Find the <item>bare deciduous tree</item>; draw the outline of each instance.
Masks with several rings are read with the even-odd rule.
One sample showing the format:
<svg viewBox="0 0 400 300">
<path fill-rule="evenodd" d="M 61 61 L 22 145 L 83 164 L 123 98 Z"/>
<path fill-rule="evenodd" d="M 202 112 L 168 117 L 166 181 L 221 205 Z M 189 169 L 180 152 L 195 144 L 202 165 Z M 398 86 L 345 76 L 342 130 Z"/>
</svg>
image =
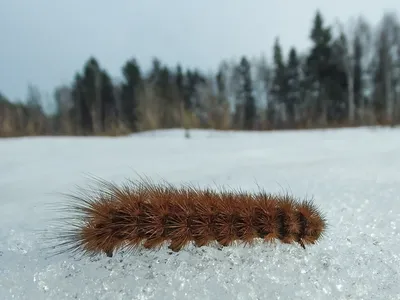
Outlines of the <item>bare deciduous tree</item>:
<svg viewBox="0 0 400 300">
<path fill-rule="evenodd" d="M 379 62 L 382 74 L 382 80 L 384 101 L 383 102 L 385 106 L 384 113 L 385 121 L 391 123 L 393 122 L 394 102 L 395 97 L 394 96 L 395 89 L 393 85 L 395 78 L 394 68 L 397 54 L 399 53 L 400 41 L 400 28 L 398 19 L 396 14 L 390 13 L 386 13 L 383 17 L 382 21 L 377 31 L 376 40 L 376 45 L 377 53 L 379 53 Z"/>
<path fill-rule="evenodd" d="M 356 46 L 360 41 L 361 38 L 364 42 L 369 40 L 368 27 L 367 22 L 360 16 L 356 18 L 350 18 L 345 25 L 339 20 L 335 21 L 341 37 L 339 40 L 342 52 L 342 63 L 344 68 L 346 72 L 348 89 L 347 93 L 348 111 L 348 119 L 350 123 L 354 123 L 355 119 L 356 106 L 355 105 L 355 92 L 354 88 L 355 80 L 355 58 Z"/>
</svg>

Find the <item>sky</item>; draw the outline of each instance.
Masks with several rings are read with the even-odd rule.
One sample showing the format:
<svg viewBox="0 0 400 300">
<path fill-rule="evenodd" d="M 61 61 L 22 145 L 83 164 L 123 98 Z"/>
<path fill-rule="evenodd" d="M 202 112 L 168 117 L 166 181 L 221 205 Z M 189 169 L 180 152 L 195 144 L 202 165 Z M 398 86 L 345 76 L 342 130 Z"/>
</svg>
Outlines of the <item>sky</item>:
<svg viewBox="0 0 400 300">
<path fill-rule="evenodd" d="M 275 37 L 278 36 L 286 52 L 292 44 L 302 51 L 309 46 L 309 34 L 315 12 L 318 8 L 328 23 L 332 23 L 336 17 L 345 22 L 351 17 L 361 14 L 372 24 L 376 23 L 387 10 L 400 10 L 399 0 L 382 0 L 378 1 L 344 0 L 327 1 L 307 0 L 300 1 L 276 0 L 213 0 L 192 1 L 176 0 L 121 0 L 115 1 L 95 0 L 71 0 L 67 1 L 35 0 L 0 0 L 0 92 L 12 100 L 25 99 L 28 84 L 34 84 L 45 94 L 52 96 L 54 88 L 59 85 L 70 84 L 75 73 L 81 70 L 87 59 L 92 55 L 97 58 L 101 66 L 107 70 L 113 78 L 121 78 L 121 67 L 130 58 L 136 58 L 145 71 L 149 67 L 153 57 L 157 57 L 164 63 L 172 67 L 181 62 L 183 67 L 195 67 L 206 72 L 215 70 L 222 60 L 238 59 L 243 55 L 250 57 L 258 57 L 263 54 L 270 58 Z"/>
</svg>

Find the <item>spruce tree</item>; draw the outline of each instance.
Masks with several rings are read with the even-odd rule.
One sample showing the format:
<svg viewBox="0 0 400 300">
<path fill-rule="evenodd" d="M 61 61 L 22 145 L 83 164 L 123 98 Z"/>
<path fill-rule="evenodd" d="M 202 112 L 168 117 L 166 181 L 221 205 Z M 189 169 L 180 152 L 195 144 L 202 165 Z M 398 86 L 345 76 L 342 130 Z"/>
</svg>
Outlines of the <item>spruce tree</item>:
<svg viewBox="0 0 400 300">
<path fill-rule="evenodd" d="M 243 121 L 244 129 L 249 130 L 255 129 L 254 128 L 256 116 L 256 112 L 255 99 L 253 93 L 253 87 L 251 75 L 251 67 L 249 62 L 245 56 L 243 56 L 240 62 L 239 68 L 239 72 L 241 79 L 241 93 L 242 99 L 244 103 L 244 110 Z"/>
<path fill-rule="evenodd" d="M 181 65 L 179 64 L 178 63 L 176 70 L 175 78 L 175 82 L 180 98 L 182 98 L 184 94 L 184 77 Z"/>
<path fill-rule="evenodd" d="M 83 93 L 84 97 L 83 101 L 86 102 L 91 114 L 92 119 L 92 123 L 93 133 L 96 134 L 104 131 L 103 124 L 101 118 L 103 114 L 103 105 L 101 97 L 102 81 L 101 70 L 98 62 L 95 57 L 90 57 L 84 66 L 82 82 Z"/>
<path fill-rule="evenodd" d="M 363 73 L 362 66 L 362 60 L 363 52 L 362 45 L 360 39 L 356 36 L 354 43 L 354 86 L 355 100 L 355 104 L 357 108 L 362 108 L 363 98 L 363 82 L 362 77 Z"/>
<path fill-rule="evenodd" d="M 276 38 L 273 49 L 273 62 L 274 60 L 273 69 L 273 78 L 271 91 L 270 93 L 272 97 L 272 101 L 275 107 L 279 107 L 283 105 L 287 110 L 287 98 L 288 90 L 286 73 L 286 69 L 283 57 L 281 46 L 278 38 Z"/>
<path fill-rule="evenodd" d="M 307 78 L 308 84 L 311 89 L 309 94 L 316 95 L 312 102 L 316 105 L 313 106 L 314 114 L 314 118 L 322 117 L 326 121 L 328 111 L 328 107 L 330 103 L 329 87 L 329 83 L 332 82 L 332 51 L 331 46 L 332 40 L 331 27 L 325 26 L 323 18 L 320 12 L 317 11 L 313 22 L 313 26 L 311 31 L 310 38 L 313 44 L 312 48 L 307 60 Z"/>
<path fill-rule="evenodd" d="M 218 104 L 220 104 L 225 101 L 226 95 L 226 85 L 225 81 L 226 79 L 224 72 L 224 70 L 220 67 L 215 77 L 217 92 Z"/>
<path fill-rule="evenodd" d="M 286 96 L 286 109 L 289 120 L 291 126 L 294 126 L 295 120 L 296 107 L 300 102 L 300 75 L 299 71 L 300 71 L 299 67 L 300 63 L 297 54 L 296 49 L 292 47 L 289 52 L 289 54 L 286 71 L 286 82 L 287 87 Z"/>
<path fill-rule="evenodd" d="M 71 122 L 76 125 L 74 127 L 76 134 L 88 135 L 93 133 L 93 125 L 91 112 L 91 108 L 87 99 L 85 92 L 85 88 L 83 78 L 81 74 L 77 73 L 75 76 L 72 88 L 73 107 L 71 111 L 70 119 L 74 121 Z"/>
<path fill-rule="evenodd" d="M 140 68 L 136 60 L 132 58 L 126 62 L 122 69 L 124 81 L 122 85 L 121 106 L 122 110 L 122 118 L 127 127 L 133 131 L 137 131 L 138 111 L 138 97 L 139 91 L 142 86 L 142 77 Z"/>
<path fill-rule="evenodd" d="M 110 77 L 106 71 L 102 69 L 101 76 L 101 92 L 102 112 L 101 119 L 102 127 L 104 131 L 117 124 L 118 117 L 117 112 L 116 98 L 114 92 L 114 86 Z"/>
<path fill-rule="evenodd" d="M 345 35 L 340 33 L 339 37 L 333 40 L 331 46 L 331 58 L 328 65 L 329 69 L 329 75 L 324 80 L 326 94 L 329 99 L 327 106 L 327 121 L 342 122 L 355 119 L 353 113 L 349 114 L 349 96 L 351 92 L 354 96 L 354 92 L 349 90 L 349 79 L 354 75 L 347 71 L 348 65 L 346 64 L 351 64 L 351 59 L 347 59 L 346 56 L 350 53 L 348 48 L 354 45 L 349 44 Z"/>
</svg>

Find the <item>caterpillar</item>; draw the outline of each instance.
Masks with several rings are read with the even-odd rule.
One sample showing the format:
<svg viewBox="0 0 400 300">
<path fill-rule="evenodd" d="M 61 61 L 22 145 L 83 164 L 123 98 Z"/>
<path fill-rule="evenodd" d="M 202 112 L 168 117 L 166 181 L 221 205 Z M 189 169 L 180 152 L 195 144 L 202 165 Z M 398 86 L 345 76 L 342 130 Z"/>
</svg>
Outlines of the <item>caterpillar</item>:
<svg viewBox="0 0 400 300">
<path fill-rule="evenodd" d="M 65 204 L 63 212 L 67 211 L 71 213 L 66 219 L 71 228 L 61 227 L 62 233 L 57 235 L 58 247 L 65 247 L 60 252 L 69 251 L 92 255 L 103 253 L 110 257 L 117 251 L 123 249 L 156 249 L 167 243 L 170 250 L 177 252 L 190 243 L 200 247 L 216 243 L 223 247 L 229 246 L 236 242 L 251 246 L 257 239 L 266 242 L 280 241 L 286 244 L 298 243 L 304 250 L 306 245 L 315 244 L 322 236 L 326 228 L 326 220 L 311 200 L 299 200 L 291 196 L 269 194 L 261 190 L 255 193 L 233 190 L 225 190 L 219 191 L 208 188 L 201 189 L 188 185 L 178 187 L 168 183 L 155 183 L 143 180 L 130 180 L 121 186 L 101 179 L 99 184 L 91 191 L 84 191 L 80 194 L 69 194 L 68 198 L 76 200 Z"/>
</svg>

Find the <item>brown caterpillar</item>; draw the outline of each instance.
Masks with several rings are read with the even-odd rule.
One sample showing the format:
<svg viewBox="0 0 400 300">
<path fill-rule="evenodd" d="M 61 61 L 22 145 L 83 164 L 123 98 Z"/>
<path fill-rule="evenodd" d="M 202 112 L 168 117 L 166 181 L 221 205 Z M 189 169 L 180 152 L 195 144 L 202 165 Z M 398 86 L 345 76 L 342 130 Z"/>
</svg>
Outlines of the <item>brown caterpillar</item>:
<svg viewBox="0 0 400 300">
<path fill-rule="evenodd" d="M 156 184 L 141 180 L 129 182 L 122 187 L 102 180 L 92 194 L 84 192 L 80 195 L 68 195 L 77 201 L 74 205 L 67 204 L 67 209 L 76 215 L 74 220 L 72 214 L 67 220 L 75 221 L 71 223 L 72 228 L 68 230 L 62 227 L 63 235 L 57 235 L 57 240 L 66 239 L 56 245 L 66 247 L 65 251 L 80 252 L 91 255 L 106 253 L 110 258 L 117 249 L 133 249 L 141 246 L 147 249 L 155 249 L 168 242 L 171 251 L 178 251 L 192 242 L 199 247 L 215 242 L 222 246 L 229 246 L 235 242 L 247 244 L 252 244 L 257 238 L 267 242 L 278 240 L 284 243 L 299 243 L 305 250 L 305 245 L 316 243 L 326 230 L 326 221 L 311 200 L 297 201 L 294 197 L 268 194 L 262 191 L 255 193 L 236 191 L 214 191 L 210 189 L 198 189 L 191 186 L 175 187 L 169 184 Z"/>
</svg>

